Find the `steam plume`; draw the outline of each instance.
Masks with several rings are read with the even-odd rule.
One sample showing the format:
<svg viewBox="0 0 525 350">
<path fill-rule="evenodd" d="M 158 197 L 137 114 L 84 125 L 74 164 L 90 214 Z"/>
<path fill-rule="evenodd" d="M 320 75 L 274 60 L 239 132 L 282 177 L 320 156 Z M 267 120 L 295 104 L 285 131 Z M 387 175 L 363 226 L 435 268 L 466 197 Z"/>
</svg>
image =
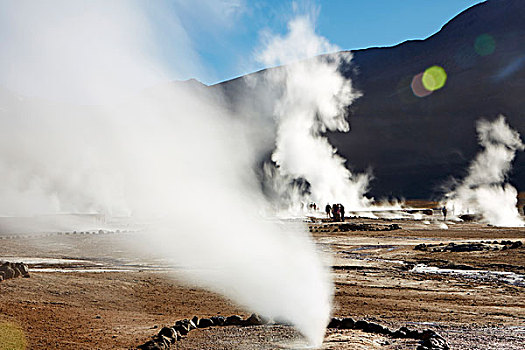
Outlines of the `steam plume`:
<svg viewBox="0 0 525 350">
<path fill-rule="evenodd" d="M 456 211 L 463 212 L 471 210 L 482 215 L 485 221 L 496 226 L 523 226 L 524 223 L 519 214 L 516 206 L 517 202 L 517 191 L 513 186 L 505 182 L 513 160 L 517 151 L 522 151 L 525 147 L 521 141 L 519 133 L 511 128 L 506 122 L 502 115 L 493 121 L 481 120 L 477 123 L 478 140 L 483 149 L 476 157 L 469 167 L 469 173 L 453 190 L 446 194 L 446 205 Z"/>
<path fill-rule="evenodd" d="M 303 201 L 313 201 L 320 204 L 342 202 L 347 208 L 360 209 L 369 206 L 370 200 L 363 196 L 367 189 L 369 178 L 367 174 L 352 174 L 345 166 L 346 160 L 341 157 L 323 134 L 328 130 L 345 132 L 349 131 L 349 125 L 346 119 L 346 109 L 360 94 L 353 89 L 350 81 L 341 75 L 338 68 L 343 62 L 348 63 L 351 59 L 351 53 L 337 53 L 311 58 L 322 53 L 339 51 L 337 47 L 315 33 L 312 17 L 308 16 L 301 16 L 290 22 L 288 27 L 289 31 L 285 36 L 272 37 L 259 55 L 260 61 L 267 65 L 292 64 L 267 71 L 266 78 L 282 91 L 273 111 L 277 126 L 275 149 L 271 157 L 277 169 L 271 171 L 266 167 L 266 178 L 273 183 L 271 187 L 280 189 L 282 197 L 288 191 L 287 197 L 297 199 L 297 193 L 304 192 Z M 297 179 L 306 181 L 309 186 L 306 191 L 297 188 Z"/>
<path fill-rule="evenodd" d="M 213 96 L 203 87 L 168 83 L 173 73 L 153 52 L 163 51 L 155 46 L 155 28 L 162 24 L 153 21 L 139 2 L 117 1 L 108 4 L 102 1 L 81 2 L 57 1 L 44 4 L 21 1 L 1 4 L 0 11 L 3 27 L 14 39 L 0 48 L 0 61 L 4 73 L 1 85 L 17 93 L 1 90 L 2 106 L 0 113 L 0 209 L 4 215 L 101 212 L 111 215 L 128 215 L 131 223 L 148 222 L 135 245 L 159 254 L 184 271 L 183 276 L 199 286 L 218 292 L 251 310 L 267 316 L 291 322 L 315 345 L 321 344 L 331 311 L 332 284 L 319 254 L 302 224 L 290 227 L 278 222 L 262 218 L 259 213 L 267 205 L 253 168 L 254 159 L 262 157 L 246 135 L 246 126 L 218 105 L 222 96 Z M 182 77 L 194 54 L 174 13 L 168 25 L 177 35 L 175 51 L 180 52 L 179 73 Z M 158 12 L 169 13 L 168 4 L 156 2 Z"/>
</svg>

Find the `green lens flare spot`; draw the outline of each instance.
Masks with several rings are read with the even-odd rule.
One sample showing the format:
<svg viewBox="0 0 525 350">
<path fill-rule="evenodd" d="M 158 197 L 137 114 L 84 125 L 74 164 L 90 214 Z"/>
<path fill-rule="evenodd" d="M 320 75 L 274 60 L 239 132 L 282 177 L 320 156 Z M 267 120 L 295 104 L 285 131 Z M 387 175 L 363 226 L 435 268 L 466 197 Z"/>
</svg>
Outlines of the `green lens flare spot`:
<svg viewBox="0 0 525 350">
<path fill-rule="evenodd" d="M 424 87 L 429 91 L 434 91 L 442 88 L 445 84 L 447 79 L 447 75 L 445 71 L 442 67 L 438 66 L 433 66 L 425 70 L 423 74 L 422 81 Z"/>
<path fill-rule="evenodd" d="M 491 35 L 487 34 L 482 34 L 475 39 L 474 48 L 477 54 L 481 56 L 486 56 L 492 54 L 495 50 L 496 44 L 495 40 Z"/>
<path fill-rule="evenodd" d="M 27 342 L 23 330 L 18 326 L 8 322 L 0 320 L 0 349 L 18 349 L 22 350 L 27 349 Z"/>
</svg>

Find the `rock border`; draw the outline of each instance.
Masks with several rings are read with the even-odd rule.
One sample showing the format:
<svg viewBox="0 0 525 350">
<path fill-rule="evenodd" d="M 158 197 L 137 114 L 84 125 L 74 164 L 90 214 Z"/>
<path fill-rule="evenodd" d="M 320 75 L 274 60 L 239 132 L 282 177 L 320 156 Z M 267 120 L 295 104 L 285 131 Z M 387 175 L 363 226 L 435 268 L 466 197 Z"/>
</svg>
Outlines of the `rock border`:
<svg viewBox="0 0 525 350">
<path fill-rule="evenodd" d="M 4 280 L 20 277 L 29 278 L 29 273 L 27 265 L 19 262 L 18 263 L 8 262 L 0 262 L 0 282 Z"/>
<path fill-rule="evenodd" d="M 309 232 L 321 232 L 334 233 L 343 232 L 366 231 L 378 232 L 381 231 L 392 231 L 402 229 L 398 224 L 374 224 L 360 223 L 341 222 L 337 223 L 309 224 Z"/>
<path fill-rule="evenodd" d="M 56 236 L 83 235 L 105 235 L 127 233 L 131 233 L 136 231 L 126 230 L 119 230 L 121 229 L 113 230 L 108 230 L 98 229 L 100 230 L 92 229 L 94 230 L 80 231 L 75 231 L 53 232 L 27 233 L 9 234 L 4 234 L 0 235 L 0 240 L 30 239 L 47 237 Z"/>
<path fill-rule="evenodd" d="M 253 314 L 244 321 L 240 315 L 232 315 L 227 317 L 221 316 L 215 316 L 208 318 L 199 318 L 195 316 L 191 319 L 185 319 L 176 321 L 173 327 L 164 327 L 146 343 L 140 345 L 135 349 L 142 350 L 162 350 L 171 349 L 171 345 L 179 341 L 191 331 L 195 329 L 217 326 L 237 326 L 242 327 L 246 326 L 275 325 L 290 325 L 278 322 L 273 322 L 256 314 Z M 386 327 L 376 323 L 363 320 L 356 321 L 350 317 L 333 317 L 326 328 L 333 329 L 352 329 L 361 330 L 365 332 L 379 334 L 395 338 L 405 338 L 419 340 L 420 342 L 415 350 L 449 350 L 450 348 L 446 340 L 433 330 L 428 329 L 420 331 L 402 327 L 397 330 L 393 331 Z"/>
<path fill-rule="evenodd" d="M 519 240 L 515 241 L 507 240 L 500 241 L 487 241 L 471 242 L 459 243 L 451 242 L 447 244 L 443 243 L 435 244 L 424 244 L 426 243 L 419 244 L 414 247 L 414 251 L 415 250 L 430 252 L 462 252 L 485 251 L 504 251 L 510 249 L 515 249 L 519 248 L 523 246 L 523 242 Z"/>
</svg>

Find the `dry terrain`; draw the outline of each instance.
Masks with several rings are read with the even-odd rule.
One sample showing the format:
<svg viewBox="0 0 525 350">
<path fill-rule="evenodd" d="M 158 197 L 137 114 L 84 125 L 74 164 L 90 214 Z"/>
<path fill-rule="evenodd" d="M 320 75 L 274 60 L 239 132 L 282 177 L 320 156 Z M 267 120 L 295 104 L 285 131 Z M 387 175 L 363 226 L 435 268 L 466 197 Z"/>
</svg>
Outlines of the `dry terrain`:
<svg viewBox="0 0 525 350">
<path fill-rule="evenodd" d="M 363 224 L 382 229 L 394 223 L 402 229 L 390 231 L 335 231 L 336 226 L 328 222 L 317 222 L 311 226 L 313 235 L 321 249 L 331 254 L 335 284 L 335 315 L 371 320 L 392 328 L 403 326 L 419 329 L 432 328 L 445 337 L 454 349 L 521 349 L 525 339 L 525 246 L 511 248 L 509 241 L 525 241 L 525 229 L 496 228 L 481 224 L 447 222 L 448 230 L 436 219 L 429 216 L 428 220 L 396 220 L 347 219 L 348 223 Z M 0 282 L 0 335 L 0 349 L 23 347 L 26 341 L 28 349 L 129 349 L 145 342 L 164 325 L 173 325 L 176 320 L 189 317 L 239 314 L 247 317 L 250 312 L 215 294 L 195 288 L 175 279 L 176 271 L 171 270 L 159 260 L 130 257 L 121 244 L 131 233 L 95 234 L 58 234 L 0 237 L 0 260 L 24 262 L 29 265 L 30 278 L 17 278 Z M 269 349 L 290 348 L 302 339 L 292 328 L 280 326 L 215 328 L 194 331 L 176 345 L 178 349 Z M 323 349 L 415 349 L 417 342 L 408 340 L 402 341 L 354 330 L 329 330 Z M 447 248 L 451 242 L 457 245 L 483 243 L 488 250 L 476 251 L 456 251 Z M 427 244 L 427 249 L 413 249 L 419 244 Z"/>
</svg>

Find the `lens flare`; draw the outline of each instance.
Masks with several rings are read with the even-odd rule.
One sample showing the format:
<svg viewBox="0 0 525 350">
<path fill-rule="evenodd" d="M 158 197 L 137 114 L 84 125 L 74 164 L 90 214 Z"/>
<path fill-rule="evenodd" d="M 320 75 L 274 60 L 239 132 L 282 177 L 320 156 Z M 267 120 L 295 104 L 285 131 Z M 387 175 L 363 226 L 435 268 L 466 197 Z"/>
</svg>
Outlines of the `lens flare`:
<svg viewBox="0 0 525 350">
<path fill-rule="evenodd" d="M 422 77 L 422 83 L 425 88 L 430 91 L 435 91 L 442 88 L 445 84 L 447 79 L 447 75 L 445 71 L 442 67 L 438 66 L 433 66 L 425 70 Z"/>
<path fill-rule="evenodd" d="M 23 330 L 20 326 L 4 321 L 0 321 L 0 349 L 27 349 L 27 341 Z"/>
<path fill-rule="evenodd" d="M 425 87 L 422 80 L 423 78 L 424 73 L 420 73 L 416 75 L 415 75 L 411 83 L 411 88 L 415 96 L 420 97 L 425 97 L 431 94 L 433 92 Z"/>
<path fill-rule="evenodd" d="M 490 35 L 488 34 L 482 34 L 475 39 L 474 48 L 477 54 L 481 56 L 486 56 L 491 54 L 495 51 L 496 45 L 495 39 Z"/>
</svg>

